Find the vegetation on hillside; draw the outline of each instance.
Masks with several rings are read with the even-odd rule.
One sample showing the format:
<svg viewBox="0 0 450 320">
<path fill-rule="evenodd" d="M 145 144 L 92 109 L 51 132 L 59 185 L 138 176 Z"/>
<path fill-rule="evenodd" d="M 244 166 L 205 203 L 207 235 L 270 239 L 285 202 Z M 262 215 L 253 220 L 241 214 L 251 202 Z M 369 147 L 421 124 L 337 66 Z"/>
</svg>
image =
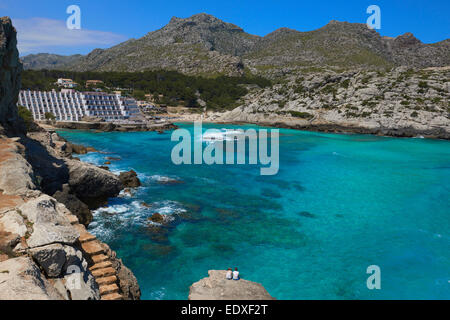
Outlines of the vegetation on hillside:
<svg viewBox="0 0 450 320">
<path fill-rule="evenodd" d="M 208 109 L 227 109 L 233 107 L 236 101 L 247 93 L 246 84 L 258 85 L 260 87 L 265 87 L 271 84 L 269 80 L 260 77 L 250 76 L 236 77 L 220 76 L 212 79 L 198 76 L 189 76 L 173 71 L 118 72 L 79 72 L 48 70 L 25 70 L 22 74 L 22 89 L 39 90 L 49 90 L 58 88 L 55 84 L 58 78 L 71 78 L 80 85 L 76 90 L 85 91 L 93 90 L 85 87 L 86 80 L 100 80 L 104 83 L 101 87 L 103 91 L 120 90 L 139 99 L 143 99 L 147 93 L 158 98 L 158 103 L 174 106 L 200 107 L 198 98 L 206 102 Z"/>
</svg>

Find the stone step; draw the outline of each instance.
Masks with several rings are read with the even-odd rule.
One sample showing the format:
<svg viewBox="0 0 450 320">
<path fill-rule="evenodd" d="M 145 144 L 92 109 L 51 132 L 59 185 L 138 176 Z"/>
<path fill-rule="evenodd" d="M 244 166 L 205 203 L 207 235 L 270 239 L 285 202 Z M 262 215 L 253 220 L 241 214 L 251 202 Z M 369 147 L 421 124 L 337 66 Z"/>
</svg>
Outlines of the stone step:
<svg viewBox="0 0 450 320">
<path fill-rule="evenodd" d="M 112 265 L 111 261 L 107 261 L 109 260 L 101 262 L 95 264 L 89 268 L 90 271 L 111 267 L 112 267 Z"/>
<path fill-rule="evenodd" d="M 104 261 L 109 260 L 109 257 L 103 254 L 99 254 L 91 256 L 92 261 L 93 259 L 94 264 L 96 264 Z"/>
<path fill-rule="evenodd" d="M 88 254 L 92 256 L 93 255 L 104 253 L 104 249 L 103 248 L 99 243 L 98 241 L 91 241 L 89 242 L 81 243 L 81 246 L 84 251 Z"/>
<path fill-rule="evenodd" d="M 84 243 L 96 240 L 97 238 L 93 235 L 87 232 L 86 233 L 82 233 L 79 238 L 79 241 L 82 243 Z"/>
<path fill-rule="evenodd" d="M 74 225 L 79 224 L 79 220 L 78 219 L 75 215 L 71 214 L 70 214 L 68 215 L 67 216 L 68 220 L 69 220 L 71 225 Z"/>
<path fill-rule="evenodd" d="M 123 299 L 121 295 L 117 293 L 111 293 L 113 294 L 109 294 L 102 296 L 101 295 L 101 300 L 121 300 Z"/>
<path fill-rule="evenodd" d="M 106 277 L 110 276 L 115 275 L 116 271 L 115 269 L 111 267 L 106 267 L 108 268 L 99 269 L 91 271 L 92 275 L 97 279 L 98 278 Z"/>
<path fill-rule="evenodd" d="M 77 223 L 79 224 L 74 224 L 74 226 L 80 234 L 83 234 L 87 232 L 86 227 L 84 225 Z"/>
<path fill-rule="evenodd" d="M 96 279 L 96 281 L 99 286 L 103 285 L 107 285 L 112 284 L 117 282 L 117 277 L 115 276 L 107 276 L 109 277 L 105 277 Z"/>
<path fill-rule="evenodd" d="M 111 284 L 109 285 L 104 285 L 100 286 L 100 294 L 101 296 L 110 294 L 114 293 L 118 293 L 119 289 L 117 285 L 115 284 Z"/>
</svg>

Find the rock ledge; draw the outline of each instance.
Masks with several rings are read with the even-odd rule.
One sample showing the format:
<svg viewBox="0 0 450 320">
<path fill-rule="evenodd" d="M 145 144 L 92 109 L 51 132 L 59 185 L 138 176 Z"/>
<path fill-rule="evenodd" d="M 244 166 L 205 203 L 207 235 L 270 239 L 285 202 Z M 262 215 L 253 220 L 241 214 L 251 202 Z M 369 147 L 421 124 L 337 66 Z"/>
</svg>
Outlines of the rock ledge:
<svg viewBox="0 0 450 320">
<path fill-rule="evenodd" d="M 230 280 L 226 279 L 226 270 L 208 270 L 209 277 L 204 278 L 190 286 L 189 300 L 275 300 L 261 284 L 254 282 L 242 279 L 238 281 Z"/>
</svg>

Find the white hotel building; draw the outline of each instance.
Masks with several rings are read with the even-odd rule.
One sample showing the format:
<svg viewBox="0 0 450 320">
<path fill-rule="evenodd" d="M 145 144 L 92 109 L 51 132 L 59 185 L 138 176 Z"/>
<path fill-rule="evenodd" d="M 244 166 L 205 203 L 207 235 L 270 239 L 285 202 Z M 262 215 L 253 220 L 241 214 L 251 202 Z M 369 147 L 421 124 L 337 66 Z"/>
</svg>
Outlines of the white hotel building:
<svg viewBox="0 0 450 320">
<path fill-rule="evenodd" d="M 118 94 L 109 94 L 101 92 L 80 92 L 70 89 L 62 89 L 60 92 L 55 90 L 49 91 L 38 91 L 22 90 L 19 95 L 18 104 L 24 106 L 31 111 L 35 120 L 45 120 L 45 113 L 51 113 L 55 116 L 57 121 L 81 121 L 84 116 L 88 116 L 101 118 L 105 121 L 114 121 L 135 120 L 140 116 L 140 112 L 135 99 L 123 97 Z"/>
</svg>

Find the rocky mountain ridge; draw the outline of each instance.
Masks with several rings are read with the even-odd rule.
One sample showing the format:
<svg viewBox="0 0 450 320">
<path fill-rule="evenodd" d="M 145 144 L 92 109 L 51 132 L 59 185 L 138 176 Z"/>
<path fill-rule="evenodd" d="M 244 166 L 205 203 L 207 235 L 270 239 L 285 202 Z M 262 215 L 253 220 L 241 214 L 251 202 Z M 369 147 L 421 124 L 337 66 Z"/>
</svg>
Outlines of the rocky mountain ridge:
<svg viewBox="0 0 450 320">
<path fill-rule="evenodd" d="M 63 69 L 67 66 L 77 61 L 83 57 L 79 54 L 71 55 L 67 56 L 54 54 L 44 53 L 39 53 L 37 54 L 31 54 L 21 58 L 24 69 Z"/>
<path fill-rule="evenodd" d="M 313 67 L 331 67 L 337 69 L 365 68 L 374 69 L 387 68 L 404 65 L 410 67 L 424 68 L 450 65 L 450 39 L 433 44 L 424 44 L 409 33 L 394 38 L 382 37 L 377 31 L 369 29 L 365 24 L 333 21 L 318 30 L 302 32 L 286 28 L 279 29 L 263 37 L 249 34 L 239 27 L 202 12 L 187 18 L 179 18 L 173 17 L 167 25 L 158 30 L 150 32 L 140 39 L 131 39 L 109 49 L 96 49 L 87 55 L 73 59 L 68 57 L 61 59 L 61 63 L 55 63 L 54 67 L 77 71 L 136 71 L 166 69 L 179 71 L 186 74 L 211 76 L 222 74 L 239 76 L 246 72 L 273 77 L 279 77 L 292 72 L 309 70 Z M 23 57 L 27 67 L 41 68 L 49 64 L 39 64 L 37 57 Z"/>
</svg>

